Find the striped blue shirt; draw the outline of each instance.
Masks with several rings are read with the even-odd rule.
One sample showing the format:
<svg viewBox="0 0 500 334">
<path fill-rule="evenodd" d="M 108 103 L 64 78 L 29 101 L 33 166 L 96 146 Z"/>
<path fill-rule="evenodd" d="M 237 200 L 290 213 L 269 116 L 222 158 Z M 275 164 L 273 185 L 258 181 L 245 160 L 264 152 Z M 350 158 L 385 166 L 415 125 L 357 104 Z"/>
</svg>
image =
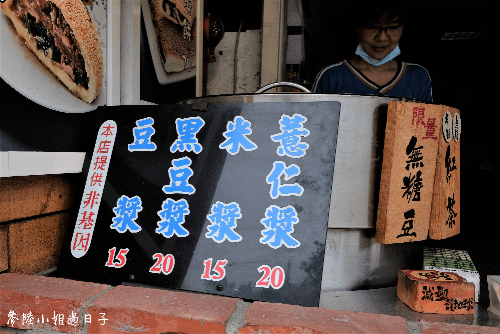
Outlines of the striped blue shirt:
<svg viewBox="0 0 500 334">
<path fill-rule="evenodd" d="M 379 86 L 370 80 L 365 76 L 348 61 L 345 60 L 339 63 L 331 65 L 323 69 L 317 76 L 312 90 L 314 93 L 337 94 L 347 93 L 348 94 L 402 97 L 432 102 L 432 90 L 430 77 L 426 69 L 418 65 L 398 61 L 398 69 L 396 74 L 392 80 L 383 86 Z"/>
</svg>

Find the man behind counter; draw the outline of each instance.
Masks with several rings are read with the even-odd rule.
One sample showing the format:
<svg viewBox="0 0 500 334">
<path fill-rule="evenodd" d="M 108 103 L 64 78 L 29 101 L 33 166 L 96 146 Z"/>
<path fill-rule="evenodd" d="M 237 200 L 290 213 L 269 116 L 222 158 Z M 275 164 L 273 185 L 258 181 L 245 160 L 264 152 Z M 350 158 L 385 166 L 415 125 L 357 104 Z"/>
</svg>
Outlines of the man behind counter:
<svg viewBox="0 0 500 334">
<path fill-rule="evenodd" d="M 354 56 L 347 60 L 326 67 L 320 71 L 316 78 L 313 88 L 313 93 L 331 93 L 336 94 L 345 93 L 354 94 L 403 97 L 432 102 L 432 91 L 430 78 L 426 69 L 418 65 L 404 62 L 395 59 L 400 53 L 398 44 L 402 35 L 405 16 L 405 11 L 401 1 L 366 1 L 366 4 L 360 5 L 361 11 L 356 13 L 354 27 L 357 34 L 359 43 Z"/>
</svg>

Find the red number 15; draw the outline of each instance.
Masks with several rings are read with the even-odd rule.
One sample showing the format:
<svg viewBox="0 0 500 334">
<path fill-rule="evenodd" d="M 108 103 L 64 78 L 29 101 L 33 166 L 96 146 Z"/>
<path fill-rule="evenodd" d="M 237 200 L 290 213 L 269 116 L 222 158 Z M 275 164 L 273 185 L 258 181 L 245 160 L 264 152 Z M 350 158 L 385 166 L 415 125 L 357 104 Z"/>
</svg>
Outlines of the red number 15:
<svg viewBox="0 0 500 334">
<path fill-rule="evenodd" d="M 118 262 L 113 261 L 115 260 L 116 247 L 114 247 L 108 250 L 109 255 L 107 263 L 105 265 L 109 267 L 117 268 L 121 268 L 125 265 L 127 260 L 125 256 L 129 251 L 129 248 L 121 249 L 120 250 L 116 256 L 116 260 L 118 260 Z"/>
<path fill-rule="evenodd" d="M 216 281 L 220 281 L 221 280 L 225 277 L 226 273 L 224 266 L 228 263 L 228 261 L 224 259 L 225 260 L 218 260 L 214 268 L 213 267 L 213 271 L 217 273 L 216 275 L 210 275 L 212 263 L 213 258 L 210 258 L 204 261 L 204 274 L 200 277 L 203 279 Z"/>
</svg>

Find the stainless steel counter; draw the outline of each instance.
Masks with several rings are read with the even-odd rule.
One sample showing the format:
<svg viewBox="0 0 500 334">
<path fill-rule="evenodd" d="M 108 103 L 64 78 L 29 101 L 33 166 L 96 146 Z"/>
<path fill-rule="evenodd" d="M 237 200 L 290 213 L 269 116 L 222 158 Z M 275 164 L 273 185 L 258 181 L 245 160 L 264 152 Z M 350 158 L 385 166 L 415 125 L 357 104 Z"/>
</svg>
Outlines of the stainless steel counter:
<svg viewBox="0 0 500 334">
<path fill-rule="evenodd" d="M 321 291 L 320 308 L 324 308 L 338 310 L 355 311 L 403 317 L 410 322 L 417 322 L 421 320 L 432 322 L 439 322 L 463 324 L 496 327 L 500 328 L 500 316 L 487 311 L 487 307 L 476 303 L 476 307 L 474 315 L 457 315 L 429 314 L 416 312 L 412 310 L 400 300 L 398 299 L 396 287 L 383 288 L 367 290 L 347 291 Z"/>
</svg>

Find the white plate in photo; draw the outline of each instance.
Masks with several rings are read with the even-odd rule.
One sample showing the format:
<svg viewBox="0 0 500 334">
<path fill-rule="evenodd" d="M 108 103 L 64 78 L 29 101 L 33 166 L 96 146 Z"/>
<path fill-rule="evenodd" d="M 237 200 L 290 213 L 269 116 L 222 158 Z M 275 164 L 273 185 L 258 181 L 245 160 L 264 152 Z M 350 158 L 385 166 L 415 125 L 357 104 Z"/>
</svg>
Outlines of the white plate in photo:
<svg viewBox="0 0 500 334">
<path fill-rule="evenodd" d="M 160 53 L 157 42 L 157 37 L 154 28 L 151 12 L 150 6 L 148 0 L 142 0 L 141 5 L 146 31 L 147 39 L 151 53 L 153 63 L 157 77 L 159 83 L 163 85 L 180 81 L 195 77 L 196 71 L 194 67 L 190 71 L 186 70 L 179 72 L 167 73 L 165 69 L 161 60 Z"/>
<path fill-rule="evenodd" d="M 93 110 L 106 103 L 106 76 L 104 76 L 103 86 L 95 100 L 89 104 L 83 101 L 71 93 L 38 59 L 25 45 L 24 40 L 18 36 L 14 27 L 9 18 L 0 9 L 0 77 L 7 83 L 28 99 L 47 108 L 58 111 L 70 113 L 81 113 Z M 103 69 L 106 74 L 106 0 L 94 0 L 92 6 L 87 7 L 98 31 L 103 55 Z"/>
</svg>

